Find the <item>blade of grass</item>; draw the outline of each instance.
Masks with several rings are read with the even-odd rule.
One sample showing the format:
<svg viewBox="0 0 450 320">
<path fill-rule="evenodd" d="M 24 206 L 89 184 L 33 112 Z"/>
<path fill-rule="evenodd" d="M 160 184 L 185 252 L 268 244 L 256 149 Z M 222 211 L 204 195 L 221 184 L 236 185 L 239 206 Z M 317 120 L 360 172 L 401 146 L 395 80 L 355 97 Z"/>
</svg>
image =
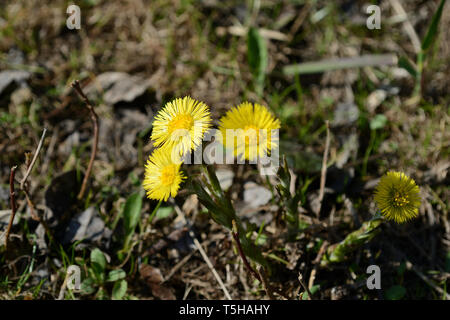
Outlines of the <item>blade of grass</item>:
<svg viewBox="0 0 450 320">
<path fill-rule="evenodd" d="M 255 85 L 257 93 L 261 95 L 264 87 L 265 74 L 268 63 L 268 56 L 267 47 L 265 41 L 261 36 L 256 28 L 250 28 L 248 32 L 247 44 L 248 54 L 248 63 L 251 71 L 253 75 Z"/>
<path fill-rule="evenodd" d="M 442 14 L 444 5 L 446 1 L 447 0 L 441 0 L 441 1 L 437 10 L 433 16 L 432 21 L 429 27 L 426 35 L 422 43 L 422 50 L 425 51 L 430 47 L 437 34 L 437 31 L 438 27 Z"/>
<path fill-rule="evenodd" d="M 403 57 L 400 57 L 398 62 L 398 66 L 406 70 L 416 79 L 417 79 L 418 73 L 416 69 L 413 65 L 407 58 L 402 56 Z"/>
<path fill-rule="evenodd" d="M 306 74 L 317 73 L 339 69 L 354 68 L 385 65 L 396 65 L 398 60 L 396 54 L 382 54 L 380 55 L 365 55 L 357 57 L 334 59 L 328 59 L 316 62 L 309 62 L 285 66 L 282 70 L 283 74 L 287 75 Z"/>
</svg>

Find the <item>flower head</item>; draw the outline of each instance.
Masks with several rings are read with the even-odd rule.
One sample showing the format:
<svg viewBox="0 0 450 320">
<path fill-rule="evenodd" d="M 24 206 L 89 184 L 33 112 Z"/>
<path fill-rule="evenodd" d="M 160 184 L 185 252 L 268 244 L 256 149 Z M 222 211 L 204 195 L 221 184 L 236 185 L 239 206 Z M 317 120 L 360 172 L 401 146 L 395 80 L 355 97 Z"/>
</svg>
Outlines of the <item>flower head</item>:
<svg viewBox="0 0 450 320">
<path fill-rule="evenodd" d="M 151 199 L 168 201 L 169 196 L 175 197 L 178 191 L 180 184 L 185 178 L 182 172 L 180 172 L 181 161 L 175 161 L 171 155 L 171 150 L 167 148 L 159 148 L 154 150 L 147 161 L 145 168 L 145 174 L 143 184 L 143 186 L 147 193 L 147 197 Z"/>
<path fill-rule="evenodd" d="M 247 160 L 255 160 L 258 156 L 263 157 L 269 154 L 273 147 L 277 147 L 278 139 L 272 137 L 272 130 L 280 129 L 280 121 L 274 117 L 270 111 L 264 106 L 257 104 L 252 104 L 247 101 L 236 107 L 231 109 L 221 119 L 219 129 L 222 135 L 223 143 L 226 148 L 233 150 L 235 156 L 240 156 Z"/>
<path fill-rule="evenodd" d="M 418 214 L 418 209 L 421 203 L 419 192 L 420 191 L 414 180 L 410 178 L 402 172 L 398 172 L 390 171 L 381 178 L 379 183 L 376 188 L 374 198 L 381 212 L 388 220 L 393 220 L 399 224 L 416 217 Z"/>
<path fill-rule="evenodd" d="M 204 103 L 188 97 L 178 98 L 166 104 L 163 109 L 159 111 L 154 120 L 151 138 L 155 143 L 156 146 L 167 146 L 175 149 L 175 151 L 181 155 L 185 154 L 191 150 L 195 150 L 201 143 L 204 134 L 209 128 L 212 121 L 208 107 Z"/>
</svg>

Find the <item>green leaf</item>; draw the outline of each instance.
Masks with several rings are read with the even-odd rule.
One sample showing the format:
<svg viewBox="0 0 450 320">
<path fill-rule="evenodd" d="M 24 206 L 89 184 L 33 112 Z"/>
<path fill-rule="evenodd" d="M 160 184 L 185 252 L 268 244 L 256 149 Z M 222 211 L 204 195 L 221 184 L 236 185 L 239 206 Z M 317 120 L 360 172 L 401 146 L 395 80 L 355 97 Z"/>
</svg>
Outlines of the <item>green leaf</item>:
<svg viewBox="0 0 450 320">
<path fill-rule="evenodd" d="M 121 269 L 116 269 L 118 270 L 113 270 L 109 272 L 108 276 L 106 281 L 111 282 L 117 281 L 122 279 L 126 277 L 126 272 Z"/>
<path fill-rule="evenodd" d="M 174 210 L 172 206 L 171 208 L 170 206 L 168 207 L 161 207 L 157 210 L 156 215 L 157 218 L 160 219 L 164 219 L 168 217 L 172 214 Z"/>
<path fill-rule="evenodd" d="M 267 237 L 265 234 L 260 234 L 256 240 L 255 242 L 257 242 L 254 244 L 258 245 L 262 245 L 261 246 L 265 244 L 266 243 L 268 238 Z"/>
<path fill-rule="evenodd" d="M 95 280 L 91 278 L 88 277 L 83 280 L 80 287 L 82 295 L 83 294 L 88 295 L 94 293 L 96 289 L 95 288 Z"/>
<path fill-rule="evenodd" d="M 95 249 L 91 251 L 90 260 L 91 258 L 91 265 L 94 272 L 94 273 L 101 283 L 103 279 L 106 266 L 106 259 L 102 251 L 97 248 L 95 248 Z"/>
<path fill-rule="evenodd" d="M 310 291 L 313 296 L 320 288 L 320 285 L 315 285 L 310 288 Z M 309 296 L 307 292 L 304 292 L 302 296 L 302 300 L 308 300 L 309 298 Z"/>
<path fill-rule="evenodd" d="M 131 235 L 134 231 L 138 223 L 141 214 L 142 202 L 142 196 L 138 193 L 134 193 L 127 199 L 125 204 L 123 214 L 125 231 L 127 236 Z"/>
<path fill-rule="evenodd" d="M 399 285 L 396 285 L 392 286 L 387 290 L 385 295 L 387 300 L 398 300 L 402 299 L 405 295 L 406 294 L 406 290 L 403 286 Z"/>
<path fill-rule="evenodd" d="M 108 293 L 105 288 L 100 288 L 96 294 L 96 299 L 99 300 L 107 300 L 108 298 Z"/>
<path fill-rule="evenodd" d="M 387 123 L 387 119 L 385 115 L 381 114 L 378 114 L 371 120 L 370 125 L 371 130 L 375 130 L 383 128 L 386 124 Z"/>
<path fill-rule="evenodd" d="M 399 276 L 403 276 L 403 275 L 406 270 L 406 263 L 404 262 L 403 261 L 397 269 L 397 273 Z"/>
<path fill-rule="evenodd" d="M 265 41 L 261 36 L 257 29 L 252 27 L 248 30 L 247 47 L 248 53 L 247 57 L 249 66 L 252 73 L 258 92 L 262 93 L 264 85 L 265 74 L 268 63 L 268 56 L 267 47 Z"/>
<path fill-rule="evenodd" d="M 439 23 L 441 18 L 444 5 L 446 1 L 447 0 L 441 0 L 441 1 L 437 10 L 433 16 L 432 21 L 429 27 L 426 35 L 422 43 L 422 50 L 425 51 L 430 47 L 432 43 L 436 36 Z"/>
<path fill-rule="evenodd" d="M 117 282 L 116 282 L 113 288 L 112 297 L 115 300 L 120 300 L 125 296 L 127 289 L 127 283 L 125 280 L 121 280 Z"/>
<path fill-rule="evenodd" d="M 416 68 L 412 65 L 408 59 L 403 56 L 401 56 L 398 61 L 398 66 L 406 70 L 415 78 L 417 78 L 417 72 Z"/>
<path fill-rule="evenodd" d="M 203 166 L 206 175 L 210 184 L 213 189 L 214 190 L 210 190 L 210 191 L 215 193 L 217 197 L 223 197 L 224 193 L 221 187 L 214 168 L 212 165 L 205 165 Z"/>
<path fill-rule="evenodd" d="M 445 260 L 445 271 L 448 273 L 450 273 L 450 251 L 448 252 L 447 252 Z"/>
<path fill-rule="evenodd" d="M 207 208 L 213 220 L 227 228 L 231 230 L 232 224 L 232 220 L 235 216 L 229 216 L 225 213 L 223 209 L 216 204 L 211 197 L 202 186 L 201 184 L 194 180 L 192 183 L 192 188 L 195 194 L 197 194 L 199 201 L 203 206 Z"/>
</svg>

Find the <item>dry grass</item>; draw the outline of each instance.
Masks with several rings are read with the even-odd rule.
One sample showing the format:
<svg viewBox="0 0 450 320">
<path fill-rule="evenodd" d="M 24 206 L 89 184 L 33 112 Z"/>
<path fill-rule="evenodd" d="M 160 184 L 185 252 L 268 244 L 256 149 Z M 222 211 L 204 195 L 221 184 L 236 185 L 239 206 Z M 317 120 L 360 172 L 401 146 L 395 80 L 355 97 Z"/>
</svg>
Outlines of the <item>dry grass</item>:
<svg viewBox="0 0 450 320">
<path fill-rule="evenodd" d="M 393 66 L 338 70 L 294 78 L 282 75 L 282 67 L 293 63 L 380 53 L 393 53 L 415 60 L 414 48 L 399 23 L 393 22 L 394 12 L 388 1 L 381 1 L 382 30 L 367 30 L 362 1 L 305 1 L 262 1 L 259 9 L 234 1 L 110 1 L 92 0 L 81 1 L 82 29 L 69 31 L 65 26 L 67 1 L 2 1 L 0 8 L 0 70 L 26 70 L 32 72 L 26 86 L 0 95 L 0 210 L 8 210 L 7 180 L 12 165 L 19 165 L 18 180 L 25 174 L 25 153 L 34 151 L 44 127 L 49 130 L 41 154 L 29 179 L 31 196 L 41 216 L 53 200 L 48 198 L 47 187 L 56 185 L 62 194 L 78 193 L 76 182 L 56 184 L 54 178 L 73 169 L 81 175 L 88 164 L 92 131 L 88 112 L 70 87 L 72 80 L 80 79 L 85 86 L 92 83 L 99 93 L 93 102 L 100 119 L 99 151 L 94 165 L 90 188 L 83 203 L 67 203 L 66 209 L 51 227 L 58 239 L 59 226 L 89 206 L 95 206 L 105 226 L 113 231 L 107 243 L 88 242 L 75 250 L 73 262 L 87 263 L 90 250 L 97 246 L 111 257 L 110 269 L 123 261 L 117 256 L 123 234 L 120 216 L 123 204 L 132 192 L 140 190 L 144 162 L 153 147 L 148 142 L 153 114 L 167 101 L 178 96 L 190 95 L 209 104 L 216 120 L 230 107 L 248 99 L 268 105 L 282 121 L 281 146 L 298 180 L 295 188 L 300 189 L 312 178 L 298 213 L 305 226 L 294 241 L 288 241 L 279 198 L 275 195 L 268 204 L 249 211 L 243 200 L 244 184 L 249 180 L 273 190 L 273 182 L 262 180 L 251 165 L 234 169 L 234 183 L 228 192 L 237 207 L 248 216 L 265 217 L 263 252 L 278 258 L 270 282 L 294 300 L 303 289 L 297 279 L 300 272 L 307 283 L 313 269 L 320 288 L 313 296 L 323 299 L 337 298 L 332 292 L 344 292 L 340 299 L 382 299 L 391 285 L 401 285 L 407 289 L 405 299 L 442 299 L 440 294 L 403 265 L 407 259 L 440 288 L 448 287 L 450 240 L 450 229 L 448 221 L 450 134 L 449 126 L 450 46 L 450 10 L 444 10 L 439 33 L 425 68 L 425 89 L 422 99 L 413 99 L 414 80 L 403 69 Z M 135 233 L 137 243 L 123 269 L 127 272 L 128 298 L 150 299 L 171 297 L 197 299 L 223 299 L 224 295 L 187 233 L 182 231 L 174 213 Z M 31 255 L 38 224 L 30 219 L 25 197 L 18 195 L 18 211 L 22 219 L 13 229 L 11 258 L 0 249 L 0 295 L 4 298 L 52 299 L 57 297 L 64 278 L 65 261 L 59 248 L 50 244 L 45 236 L 36 236 L 48 244 Z M 417 220 L 403 226 L 385 225 L 380 235 L 344 263 L 328 269 L 317 268 L 317 257 L 323 243 L 337 243 L 376 211 L 371 196 L 375 180 L 389 169 L 402 170 L 416 179 L 421 188 L 424 201 Z M 175 199 L 193 225 L 195 232 L 233 299 L 266 298 L 263 288 L 248 275 L 233 247 L 231 234 L 211 221 L 197 201 L 182 193 Z M 247 60 L 246 36 L 234 35 L 250 23 L 270 31 L 267 43 L 269 60 L 263 96 L 256 94 Z M 124 72 L 150 82 L 146 93 L 129 103 L 107 104 L 96 80 L 99 75 L 108 71 Z M 407 1 L 403 7 L 421 40 L 437 6 L 436 1 Z M 322 209 L 318 219 L 315 213 L 326 134 L 325 120 L 331 122 L 330 164 Z M 181 261 L 180 267 L 157 289 L 144 281 L 138 267 L 147 264 L 159 269 L 164 278 Z M 366 266 L 376 263 L 383 270 L 383 290 L 375 293 L 359 283 L 366 278 Z M 344 102 L 353 103 L 359 111 L 356 121 L 333 125 L 338 105 Z M 369 107 L 369 98 L 376 89 L 384 89 L 388 96 L 375 107 Z M 388 119 L 383 129 L 372 132 L 369 123 L 380 113 Z M 154 204 L 144 199 L 142 221 L 147 218 Z M 68 244 L 62 249 L 70 257 L 73 246 Z M 17 291 L 22 274 L 30 275 Z M 34 271 L 25 270 L 34 256 Z M 109 298 L 112 287 L 108 283 L 105 297 Z M 372 136 L 372 152 L 366 154 Z"/>
</svg>

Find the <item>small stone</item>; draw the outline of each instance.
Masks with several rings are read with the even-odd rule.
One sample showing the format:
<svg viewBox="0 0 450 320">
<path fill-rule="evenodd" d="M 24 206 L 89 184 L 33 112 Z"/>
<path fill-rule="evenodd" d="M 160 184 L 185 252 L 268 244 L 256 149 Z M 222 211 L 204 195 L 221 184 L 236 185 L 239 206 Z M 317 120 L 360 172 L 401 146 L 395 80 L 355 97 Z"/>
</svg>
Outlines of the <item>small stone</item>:
<svg viewBox="0 0 450 320">
<path fill-rule="evenodd" d="M 342 103 L 338 104 L 336 109 L 334 113 L 334 120 L 332 121 L 332 125 L 335 126 L 341 126 L 350 125 L 359 119 L 359 110 L 357 106 L 353 103 L 347 103 L 349 102 L 345 103 Z"/>
<path fill-rule="evenodd" d="M 106 72 L 99 75 L 92 84 L 88 85 L 85 90 L 89 97 L 100 88 L 104 93 L 103 97 L 105 102 L 110 105 L 114 105 L 120 102 L 131 102 L 143 95 L 150 86 L 150 82 L 147 80 L 137 76 L 133 76 L 123 72 Z"/>
<path fill-rule="evenodd" d="M 382 89 L 378 89 L 374 91 L 367 97 L 366 105 L 368 109 L 372 114 L 378 106 L 385 100 L 387 96 L 387 92 Z"/>
<path fill-rule="evenodd" d="M 24 85 L 25 81 L 29 79 L 31 75 L 30 73 L 26 71 L 16 70 L 6 70 L 1 72 L 0 73 L 0 95 L 9 87 L 15 84 L 16 85 Z"/>
<path fill-rule="evenodd" d="M 69 243 L 80 240 L 97 241 L 101 239 L 105 226 L 103 220 L 99 216 L 98 211 L 93 207 L 89 207 L 89 208 L 73 217 L 67 226 L 65 234 L 62 243 Z"/>
<path fill-rule="evenodd" d="M 225 190 L 226 190 L 231 187 L 232 183 L 233 183 L 234 173 L 233 171 L 226 169 L 220 169 L 216 170 L 216 175 L 219 181 L 219 183 L 222 189 Z"/>
<path fill-rule="evenodd" d="M 244 186 L 244 201 L 248 207 L 255 208 L 262 206 L 266 204 L 270 201 L 272 197 L 272 193 L 267 189 L 252 182 L 247 182 Z"/>
</svg>

